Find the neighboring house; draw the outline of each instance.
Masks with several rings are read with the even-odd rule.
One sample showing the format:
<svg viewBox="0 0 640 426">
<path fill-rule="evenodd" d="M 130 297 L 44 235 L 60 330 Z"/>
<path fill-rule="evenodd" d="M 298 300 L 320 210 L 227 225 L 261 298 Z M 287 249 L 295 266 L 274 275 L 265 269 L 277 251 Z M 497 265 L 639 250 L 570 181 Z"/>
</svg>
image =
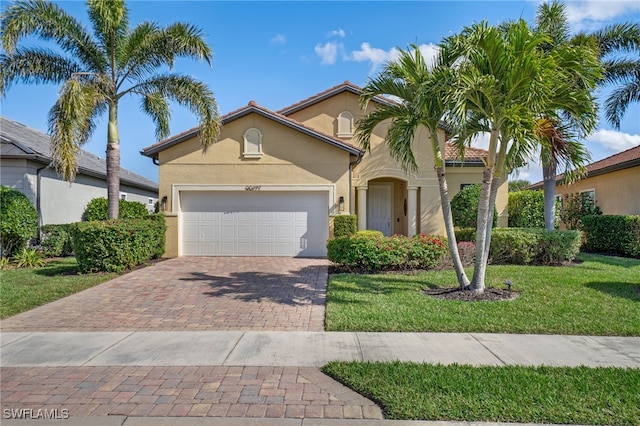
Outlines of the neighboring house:
<svg viewBox="0 0 640 426">
<path fill-rule="evenodd" d="M 364 112 L 358 104 L 361 88 L 346 82 L 276 112 L 257 105 L 253 102 L 222 117 L 222 130 L 217 142 L 203 154 L 198 136 L 199 128 L 194 128 L 145 148 L 142 153 L 159 164 L 160 199 L 168 221 L 166 256 L 196 255 L 215 256 L 237 255 L 302 256 L 326 256 L 326 240 L 331 236 L 334 215 L 358 214 L 358 229 L 377 229 L 386 235 L 401 234 L 412 236 L 420 232 L 445 235 L 438 188 L 427 129 L 417 132 L 414 148 L 419 164 L 419 172 L 413 175 L 403 172 L 398 162 L 392 159 L 384 142 L 386 126 L 379 126 L 372 138 L 371 150 L 367 153 L 355 144 L 354 131 L 358 119 L 381 103 L 394 103 L 388 99 L 376 98 Z M 451 198 L 464 185 L 482 181 L 482 162 L 480 158 L 487 151 L 468 149 L 464 161 L 456 159 L 455 150 L 447 145 L 447 178 Z M 501 226 L 507 225 L 507 182 L 500 188 L 497 203 Z M 445 131 L 441 130 L 439 137 L 444 145 Z"/>
<path fill-rule="evenodd" d="M 0 117 L 0 184 L 13 188 L 23 193 L 32 201 L 39 213 L 40 225 L 70 223 L 80 221 L 83 213 L 90 200 L 94 198 L 107 197 L 106 172 L 106 161 L 88 152 L 81 150 L 78 156 L 78 172 L 74 182 L 70 183 L 61 178 L 51 166 L 52 158 L 50 147 L 50 139 L 48 135 L 4 117 Z M 158 185 L 154 182 L 121 168 L 120 175 L 120 197 L 129 201 L 141 202 L 152 212 L 158 199 Z"/>
<path fill-rule="evenodd" d="M 572 184 L 568 185 L 562 184 L 564 174 L 556 175 L 556 196 L 561 199 L 563 195 L 575 193 L 587 193 L 605 215 L 640 215 L 640 145 L 590 164 L 586 168 L 587 176 Z M 542 189 L 543 182 L 539 182 L 530 186 L 529 189 Z"/>
</svg>

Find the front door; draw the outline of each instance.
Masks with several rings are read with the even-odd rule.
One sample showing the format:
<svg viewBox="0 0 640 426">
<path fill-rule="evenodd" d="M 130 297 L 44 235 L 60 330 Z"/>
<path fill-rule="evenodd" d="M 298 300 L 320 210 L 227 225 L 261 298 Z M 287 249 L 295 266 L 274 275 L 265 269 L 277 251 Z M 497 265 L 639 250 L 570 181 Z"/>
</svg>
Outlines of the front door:
<svg viewBox="0 0 640 426">
<path fill-rule="evenodd" d="M 381 231 L 386 236 L 392 236 L 392 183 L 370 183 L 368 186 L 368 229 Z"/>
</svg>

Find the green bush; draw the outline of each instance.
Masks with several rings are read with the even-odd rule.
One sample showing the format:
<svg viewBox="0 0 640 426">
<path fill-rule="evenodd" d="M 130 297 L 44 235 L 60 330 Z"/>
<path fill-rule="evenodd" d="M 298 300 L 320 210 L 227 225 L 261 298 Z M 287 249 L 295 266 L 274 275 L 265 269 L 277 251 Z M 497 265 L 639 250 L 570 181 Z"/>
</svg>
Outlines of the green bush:
<svg viewBox="0 0 640 426">
<path fill-rule="evenodd" d="M 552 265 L 574 260 L 579 252 L 581 243 L 581 232 L 573 230 L 548 230 L 537 228 L 494 228 L 492 232 L 490 251 L 490 258 L 492 263 L 538 265 Z M 475 229 L 466 228 L 456 231 L 456 237 L 458 241 L 466 241 L 475 242 Z"/>
<path fill-rule="evenodd" d="M 481 184 L 473 184 L 465 187 L 455 195 L 451 201 L 451 206 L 454 226 L 461 228 L 465 228 L 469 227 L 473 228 L 477 227 L 477 219 L 481 188 Z M 492 225 L 492 227 L 497 227 L 498 215 L 494 205 L 494 215 Z"/>
<path fill-rule="evenodd" d="M 584 249 L 588 251 L 605 253 L 631 257 L 640 258 L 640 216 L 634 215 L 625 216 L 619 215 L 591 215 L 582 217 L 582 222 L 585 239 Z"/>
<path fill-rule="evenodd" d="M 18 191 L 4 186 L 0 186 L 0 253 L 5 257 L 10 257 L 21 250 L 26 247 L 29 240 L 37 235 L 38 221 L 38 215 L 36 209 L 26 196 Z"/>
<path fill-rule="evenodd" d="M 72 224 L 49 224 L 41 227 L 41 245 L 43 252 L 46 257 L 58 257 L 73 254 L 73 247 L 71 235 L 71 228 Z"/>
<path fill-rule="evenodd" d="M 108 220 L 108 200 L 105 198 L 93 198 L 88 204 L 83 215 L 83 221 L 99 221 Z M 149 212 L 144 204 L 139 202 L 129 201 L 119 199 L 119 215 L 118 219 L 140 219 L 149 216 Z"/>
<path fill-rule="evenodd" d="M 380 231 L 360 231 L 350 237 L 333 238 L 328 241 L 327 252 L 329 260 L 338 265 L 356 270 L 362 270 L 372 272 L 387 270 L 428 269 L 436 267 L 439 263 L 441 258 L 446 251 L 446 243 L 439 238 L 422 234 L 410 238 L 400 235 L 385 238 Z"/>
<path fill-rule="evenodd" d="M 74 224 L 72 231 L 75 252 L 80 271 L 84 273 L 103 271 L 112 272 L 119 272 L 143 263 L 147 260 L 160 257 L 164 253 L 165 235 L 166 228 L 163 215 L 152 215 L 145 219 L 131 219 L 107 221 L 82 222 Z"/>
<path fill-rule="evenodd" d="M 334 237 L 337 238 L 347 236 L 351 236 L 357 232 L 357 215 L 338 215 L 334 217 Z"/>
<path fill-rule="evenodd" d="M 564 194 L 559 214 L 560 219 L 568 229 L 582 230 L 582 220 L 585 216 L 594 215 L 601 215 L 602 211 L 596 205 L 587 192 L 580 193 Z"/>
<path fill-rule="evenodd" d="M 508 223 L 509 227 L 530 228 L 545 228 L 544 217 L 544 196 L 542 190 L 530 191 L 526 191 L 509 192 L 508 197 L 508 206 L 509 216 Z"/>
<path fill-rule="evenodd" d="M 17 268 L 32 268 L 41 267 L 45 266 L 46 262 L 42 253 L 37 250 L 24 247 L 22 250 L 16 253 L 13 258 L 13 261 Z"/>
</svg>

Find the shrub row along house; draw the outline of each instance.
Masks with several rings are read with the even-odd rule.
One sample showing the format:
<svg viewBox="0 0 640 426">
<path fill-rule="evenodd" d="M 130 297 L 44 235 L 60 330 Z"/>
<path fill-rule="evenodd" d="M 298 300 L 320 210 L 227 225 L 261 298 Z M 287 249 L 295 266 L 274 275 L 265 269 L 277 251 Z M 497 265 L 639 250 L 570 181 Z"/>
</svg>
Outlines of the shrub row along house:
<svg viewBox="0 0 640 426">
<path fill-rule="evenodd" d="M 49 135 L 4 117 L 0 117 L 0 184 L 20 191 L 30 199 L 39 212 L 39 225 L 70 223 L 80 221 L 87 205 L 93 198 L 107 197 L 106 174 L 106 164 L 105 160 L 81 149 L 78 157 L 78 173 L 73 183 L 66 182 L 51 166 L 52 160 Z M 158 200 L 158 184 L 125 169 L 120 169 L 120 198 L 143 203 L 150 211 L 154 211 L 154 205 Z"/>
<path fill-rule="evenodd" d="M 386 235 L 445 234 L 438 186 L 427 129 L 422 129 L 416 136 L 414 147 L 420 171 L 414 174 L 405 173 L 397 162 L 391 158 L 384 142 L 386 126 L 379 126 L 372 138 L 370 151 L 365 152 L 357 144 L 354 135 L 356 122 L 378 104 L 393 103 L 390 99 L 376 98 L 365 111 L 358 104 L 361 88 L 346 82 L 275 112 L 253 102 L 222 117 L 222 130 L 217 142 L 203 154 L 196 127 L 142 149 L 142 154 L 151 158 L 159 165 L 160 205 L 166 215 L 167 227 L 166 256 L 196 255 L 209 256 L 326 256 L 326 241 L 332 233 L 333 217 L 343 214 L 357 214 L 358 228 L 378 230 Z M 443 125 L 438 135 L 445 153 L 450 197 L 466 185 L 481 182 L 483 150 L 468 148 L 462 160 L 446 141 L 447 134 Z M 498 226 L 507 226 L 507 184 L 505 180 L 497 197 Z"/>
<path fill-rule="evenodd" d="M 576 193 L 585 193 L 601 210 L 604 215 L 640 215 L 640 145 L 587 165 L 586 174 L 584 178 L 570 185 L 563 184 L 564 174 L 556 175 L 556 195 L 561 201 L 564 195 Z M 530 185 L 529 189 L 542 189 L 543 181 Z"/>
</svg>

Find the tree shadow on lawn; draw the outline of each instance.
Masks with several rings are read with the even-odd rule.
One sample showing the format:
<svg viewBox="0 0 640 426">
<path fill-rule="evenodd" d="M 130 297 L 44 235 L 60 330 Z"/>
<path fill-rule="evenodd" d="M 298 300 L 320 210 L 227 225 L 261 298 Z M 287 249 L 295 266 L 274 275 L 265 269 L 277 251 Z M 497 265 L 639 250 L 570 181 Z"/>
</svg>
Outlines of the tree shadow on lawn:
<svg viewBox="0 0 640 426">
<path fill-rule="evenodd" d="M 640 283 L 636 284 L 617 282 L 593 282 L 585 284 L 585 286 L 599 291 L 616 297 L 629 299 L 635 302 L 640 302 Z"/>
<path fill-rule="evenodd" d="M 49 260 L 45 267 L 34 269 L 34 273 L 38 275 L 51 277 L 58 276 L 71 276 L 79 274 L 79 270 L 78 266 L 76 262 L 71 263 L 60 260 Z"/>
<path fill-rule="evenodd" d="M 185 281 L 202 282 L 212 288 L 203 294 L 214 297 L 224 297 L 249 302 L 270 302 L 292 306 L 305 305 L 325 305 L 326 284 L 315 278 L 318 272 L 318 267 L 304 267 L 300 269 L 285 274 L 254 272 L 232 272 L 227 276 L 217 276 L 199 272 L 192 272 L 191 277 L 179 279 Z"/>
<path fill-rule="evenodd" d="M 580 254 L 579 260 L 582 262 L 589 262 L 600 263 L 606 265 L 627 268 L 636 268 L 640 269 L 640 259 L 629 258 L 611 255 L 604 254 L 588 253 L 585 252 Z M 582 268 L 589 269 L 583 266 L 581 266 Z"/>
</svg>

